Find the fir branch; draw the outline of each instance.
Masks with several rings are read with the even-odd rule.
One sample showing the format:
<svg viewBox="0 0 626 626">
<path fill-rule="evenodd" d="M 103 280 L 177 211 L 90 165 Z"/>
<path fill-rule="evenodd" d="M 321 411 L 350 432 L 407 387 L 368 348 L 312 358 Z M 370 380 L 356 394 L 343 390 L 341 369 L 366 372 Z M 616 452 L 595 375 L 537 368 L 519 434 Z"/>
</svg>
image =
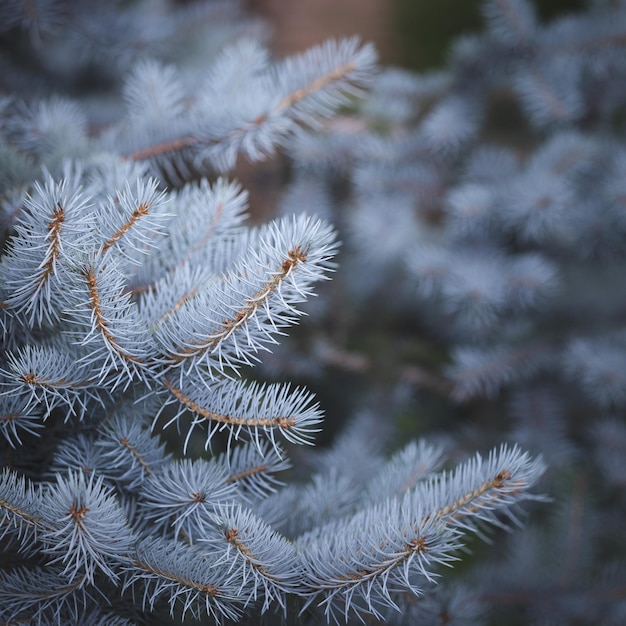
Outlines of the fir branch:
<svg viewBox="0 0 626 626">
<path fill-rule="evenodd" d="M 87 352 L 78 362 L 92 371 L 95 376 L 112 390 L 121 383 L 126 389 L 134 376 L 142 372 L 143 380 L 150 360 L 151 341 L 145 324 L 139 314 L 136 303 L 132 302 L 129 294 L 125 289 L 126 280 L 118 262 L 100 256 L 81 263 L 72 273 L 71 278 L 75 291 L 68 305 L 68 313 L 81 331 L 77 343 Z"/>
<path fill-rule="evenodd" d="M 4 288 L 8 290 L 8 295 L 3 305 L 25 316 L 31 327 L 45 322 L 53 323 L 59 319 L 58 302 L 53 301 L 62 279 L 59 275 L 63 258 L 80 249 L 89 233 L 90 219 L 86 213 L 87 199 L 79 190 L 79 173 L 68 171 L 62 182 L 56 183 L 49 174 L 43 186 L 35 182 L 33 195 L 25 198 L 26 210 L 21 213 L 15 226 L 15 234 L 10 240 L 8 255 L 4 255 L 0 267 Z"/>
<path fill-rule="evenodd" d="M 104 486 L 102 477 L 96 477 L 91 473 L 87 479 L 83 472 L 69 472 L 66 478 L 58 474 L 56 484 L 48 487 L 42 507 L 43 516 L 47 523 L 47 529 L 41 532 L 41 539 L 44 545 L 44 552 L 53 557 L 52 563 L 64 563 L 62 575 L 69 583 L 79 579 L 81 584 L 93 584 L 95 573 L 101 571 L 114 582 L 119 577 L 113 564 L 124 560 L 134 542 L 134 538 L 120 507 L 112 491 Z"/>
<path fill-rule="evenodd" d="M 0 528 L 4 527 L 0 535 L 4 538 L 7 534 L 16 533 L 19 538 L 27 534 L 29 541 L 35 541 L 40 530 L 50 530 L 52 527 L 49 522 L 42 517 L 40 513 L 43 495 L 30 481 L 5 467 L 0 475 L 0 510 L 3 514 L 0 518 Z M 22 543 L 26 548 L 26 541 Z"/>
<path fill-rule="evenodd" d="M 160 342 L 165 348 L 164 360 L 169 367 L 196 367 L 207 364 L 222 370 L 228 367 L 236 367 L 238 363 L 251 363 L 265 343 L 276 341 L 272 335 L 280 333 L 282 327 L 293 324 L 301 314 L 295 305 L 304 301 L 311 292 L 310 287 L 313 283 L 325 279 L 325 273 L 333 268 L 330 259 L 337 248 L 333 231 L 321 221 L 314 222 L 307 218 L 276 221 L 260 231 L 248 251 L 230 274 L 217 283 L 212 283 L 187 306 L 183 306 L 177 315 L 172 315 L 156 332 Z M 204 312 L 203 302 L 212 304 L 208 314 Z"/>
<path fill-rule="evenodd" d="M 536 69 L 525 76 L 521 80 L 530 82 L 535 89 L 537 95 L 541 98 L 543 106 L 547 109 L 551 118 L 555 120 L 561 120 L 567 117 L 568 111 L 563 101 L 554 90 L 554 86 L 547 81 L 545 76 L 540 73 L 539 69 Z"/>
<path fill-rule="evenodd" d="M 110 323 L 105 317 L 101 303 L 100 290 L 98 286 L 95 269 L 93 265 L 89 265 L 83 269 L 83 274 L 87 284 L 89 295 L 89 302 L 92 312 L 95 328 L 99 331 L 108 347 L 117 355 L 122 359 L 134 363 L 140 363 L 144 362 L 140 358 L 136 357 L 120 346 L 118 339 L 113 335 L 110 329 Z"/>
<path fill-rule="evenodd" d="M 20 434 L 27 434 L 35 436 L 39 436 L 43 428 L 41 412 L 39 407 L 25 398 L 17 396 L 0 398 L 0 431 L 11 447 L 14 448 L 23 444 Z"/>
<path fill-rule="evenodd" d="M 457 533 L 451 531 L 439 522 L 427 516 L 419 506 L 415 508 L 405 500 L 402 504 L 394 499 L 366 510 L 345 521 L 337 522 L 300 539 L 299 546 L 303 553 L 304 578 L 303 585 L 310 595 L 308 602 L 319 601 L 320 590 L 324 595 L 321 604 L 325 605 L 326 616 L 336 619 L 335 612 L 339 611 L 347 622 L 349 612 L 365 613 L 381 619 L 381 609 L 397 606 L 391 593 L 397 586 L 416 595 L 420 595 L 420 585 L 435 578 L 434 567 L 438 564 L 446 564 L 454 560 L 453 553 L 459 546 Z M 379 521 L 383 519 L 388 520 L 384 527 Z"/>
<path fill-rule="evenodd" d="M 325 591 L 326 614 L 333 615 L 335 603 L 342 605 L 346 619 L 350 609 L 379 616 L 384 606 L 398 608 L 391 593 L 396 584 L 416 595 L 422 594 L 417 580 L 431 581 L 437 576 L 433 566 L 451 562 L 460 546 L 460 532 L 477 532 L 480 524 L 488 523 L 502 525 L 495 512 L 502 510 L 511 518 L 513 514 L 508 508 L 516 504 L 520 497 L 534 497 L 527 493 L 543 472 L 543 465 L 517 449 L 504 446 L 498 451 L 493 451 L 485 461 L 478 455 L 451 474 L 444 473 L 416 486 L 401 499 L 388 499 L 384 504 L 369 507 L 350 518 L 321 527 L 299 539 L 306 575 L 303 584 L 311 589 L 309 603 L 316 597 L 313 588 Z M 384 526 L 379 521 L 383 519 L 393 522 Z"/>
<path fill-rule="evenodd" d="M 139 263 L 136 257 L 145 254 L 154 245 L 162 233 L 160 226 L 168 216 L 161 211 L 169 199 L 166 193 L 158 191 L 158 182 L 154 179 L 148 179 L 147 183 L 138 180 L 136 188 L 133 192 L 127 182 L 123 191 L 118 191 L 114 199 L 110 199 L 108 209 L 102 212 L 100 219 L 100 227 L 107 239 L 100 248 L 100 254 L 105 254 L 112 248 L 119 250 L 132 261 Z"/>
<path fill-rule="evenodd" d="M 258 291 L 248 298 L 244 305 L 229 318 L 221 322 L 222 330 L 205 338 L 198 346 L 194 343 L 174 352 L 172 356 L 177 363 L 184 359 L 196 357 L 213 350 L 225 339 L 229 337 L 239 326 L 245 325 L 256 312 L 266 306 L 269 299 L 278 292 L 281 283 L 292 269 L 307 261 L 307 254 L 297 246 L 293 249 L 288 251 L 285 259 L 281 264 L 280 268 Z"/>
<path fill-rule="evenodd" d="M 154 404 L 146 403 L 144 407 L 138 402 L 126 407 L 118 407 L 112 416 L 100 427 L 99 436 L 94 445 L 101 455 L 107 475 L 122 483 L 127 490 L 135 491 L 149 478 L 157 474 L 162 466 L 170 462 L 170 455 L 166 453 L 164 444 L 151 434 L 145 419 L 159 408 Z"/>
<path fill-rule="evenodd" d="M 61 405 L 67 406 L 71 413 L 82 417 L 87 409 L 87 403 L 90 399 L 101 402 L 108 396 L 107 392 L 98 386 L 98 381 L 91 370 L 81 363 L 81 357 L 85 356 L 79 351 L 70 352 L 67 349 L 33 345 L 26 345 L 16 353 L 6 353 L 8 368 L 2 370 L 6 378 L 0 384 L 7 389 L 1 393 L 5 395 L 18 395 L 28 400 L 45 407 L 44 416 L 48 416 L 55 407 Z"/>
<path fill-rule="evenodd" d="M 86 607 L 89 597 L 85 589 L 85 581 L 81 576 L 69 582 L 57 570 L 39 568 L 29 569 L 20 567 L 8 572 L 0 571 L 0 617 L 9 624 L 18 623 L 45 623 L 49 620 L 53 622 L 60 621 L 65 612 L 80 614 Z"/>
<path fill-rule="evenodd" d="M 537 482 L 545 470 L 542 460 L 531 460 L 529 456 L 516 447 L 510 448 L 503 446 L 498 451 L 493 450 L 484 462 L 479 454 L 450 474 L 443 473 L 435 487 L 439 491 L 443 502 L 448 499 L 448 503 L 434 511 L 435 518 L 451 526 L 475 531 L 479 524 L 489 523 L 503 525 L 495 516 L 494 509 L 509 507 L 519 502 L 519 496 L 541 499 L 528 493 L 529 488 Z M 512 517 L 511 511 L 507 509 L 506 514 Z M 473 487 L 468 487 L 473 482 Z"/>
<path fill-rule="evenodd" d="M 246 155 L 257 160 L 262 154 L 270 152 L 275 144 L 294 132 L 296 123 L 312 124 L 316 117 L 325 117 L 342 105 L 366 83 L 375 61 L 375 54 L 371 46 L 364 46 L 359 49 L 357 39 L 329 42 L 279 67 L 275 76 L 267 75 L 264 79 L 253 82 L 258 88 L 255 98 L 261 105 L 262 109 L 251 117 L 244 112 L 240 124 L 233 124 L 231 120 L 222 122 L 224 129 L 198 132 L 173 138 L 129 153 L 126 157 L 135 161 L 160 158 L 182 150 L 198 150 L 201 158 L 214 160 L 221 169 L 228 169 L 234 164 L 237 151 L 243 150 Z M 276 92 L 287 91 L 278 102 L 265 92 L 270 84 Z M 268 108 L 263 111 L 266 101 Z"/>
<path fill-rule="evenodd" d="M 175 539 L 184 536 L 190 545 L 205 537 L 208 533 L 207 527 L 211 525 L 211 515 L 222 503 L 233 501 L 237 487 L 227 480 L 226 468 L 214 461 L 205 461 L 200 459 L 195 461 L 183 460 L 162 465 L 158 473 L 147 478 L 141 486 L 142 501 L 140 507 L 144 512 L 146 519 L 151 520 L 155 527 L 168 531 L 173 528 Z"/>
<path fill-rule="evenodd" d="M 243 434 L 252 437 L 260 451 L 259 431 L 268 436 L 276 452 L 280 449 L 275 437 L 275 431 L 279 432 L 285 439 L 294 443 L 311 443 L 312 436 L 322 416 L 318 406 L 314 401 L 314 396 L 303 389 L 293 389 L 288 385 L 275 384 L 269 385 L 249 384 L 244 381 L 235 383 L 193 388 L 187 383 L 188 392 L 176 386 L 165 377 L 162 384 L 182 407 L 168 423 L 176 422 L 183 408 L 190 411 L 195 416 L 185 441 L 187 442 L 194 428 L 205 421 L 209 422 L 206 438 L 208 446 L 216 432 L 228 427 L 229 439 L 237 439 Z"/>
<path fill-rule="evenodd" d="M 422 481 L 426 479 L 434 472 L 438 470 L 444 461 L 442 448 L 428 443 L 422 439 L 408 444 L 398 452 L 379 470 L 375 476 L 366 486 L 366 501 L 375 502 L 378 498 L 380 493 L 386 493 L 389 497 L 393 496 L 400 497 L 414 488 Z"/>
<path fill-rule="evenodd" d="M 227 460 L 228 467 L 227 483 L 237 484 L 239 496 L 248 503 L 253 499 L 258 500 L 266 497 L 270 494 L 276 493 L 277 487 L 284 485 L 273 475 L 291 468 L 291 464 L 281 448 L 276 449 L 270 446 L 269 442 L 261 442 L 259 448 L 252 444 L 237 446 Z"/>
<path fill-rule="evenodd" d="M 448 377 L 455 384 L 452 393 L 452 398 L 459 402 L 464 402 L 480 394 L 493 397 L 500 389 L 514 380 L 529 377 L 537 371 L 545 361 L 551 358 L 550 347 L 542 343 L 531 345 L 507 347 L 501 346 L 491 347 L 487 349 L 470 347 L 459 347 L 453 352 L 454 364 L 448 368 Z"/>
<path fill-rule="evenodd" d="M 216 513 L 215 518 L 222 530 L 227 547 L 222 558 L 230 570 L 237 572 L 244 582 L 251 579 L 252 588 L 251 599 L 257 600 L 257 595 L 262 594 L 263 598 L 262 612 L 267 611 L 274 601 L 285 610 L 285 594 L 298 590 L 301 568 L 296 547 L 272 529 L 250 511 L 239 506 L 226 508 L 222 507 Z"/>
<path fill-rule="evenodd" d="M 188 612 L 198 620 L 203 613 L 219 621 L 224 617 L 233 620 L 240 618 L 245 600 L 246 583 L 219 566 L 215 558 L 176 543 L 156 540 L 140 544 L 132 560 L 132 566 L 127 569 L 123 590 L 139 587 L 142 591 L 143 606 L 153 610 L 159 599 L 164 596 L 169 604 L 173 615 L 177 603 L 182 604 L 182 616 Z"/>
<path fill-rule="evenodd" d="M 56 206 L 53 210 L 52 215 L 52 219 L 47 228 L 49 232 L 48 238 L 50 242 L 41 268 L 40 273 L 35 282 L 37 291 L 41 290 L 54 272 L 54 269 L 59 259 L 61 246 L 60 239 L 62 226 L 65 220 L 65 215 L 64 210 L 60 202 L 57 202 Z"/>
<path fill-rule="evenodd" d="M 528 44 L 534 34 L 536 17 L 531 4 L 525 0 L 490 0 L 483 4 L 483 10 L 490 23 L 491 31 L 508 44 L 511 40 L 518 44 Z"/>
<path fill-rule="evenodd" d="M 93 473 L 106 479 L 112 478 L 112 476 L 108 471 L 107 462 L 96 445 L 93 437 L 89 437 L 84 433 L 79 432 L 74 437 L 68 438 L 60 444 L 54 455 L 52 462 L 50 463 L 49 474 L 53 479 L 57 473 L 65 475 L 68 470 L 80 471 L 88 476 Z"/>
</svg>

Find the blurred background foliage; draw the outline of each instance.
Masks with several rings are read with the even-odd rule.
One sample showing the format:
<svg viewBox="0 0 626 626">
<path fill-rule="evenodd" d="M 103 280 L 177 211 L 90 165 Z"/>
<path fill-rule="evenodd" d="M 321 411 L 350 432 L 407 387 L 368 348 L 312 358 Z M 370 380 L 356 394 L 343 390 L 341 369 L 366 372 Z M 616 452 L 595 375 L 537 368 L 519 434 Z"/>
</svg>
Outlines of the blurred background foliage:
<svg viewBox="0 0 626 626">
<path fill-rule="evenodd" d="M 324 426 L 316 441 L 321 447 L 332 442 L 348 420 L 365 407 L 394 425 L 390 450 L 408 439 L 434 433 L 470 438 L 467 428 L 498 430 L 502 425 L 502 404 L 477 397 L 471 403 L 451 404 L 446 380 L 429 376 L 431 372 L 441 371 L 449 361 L 447 347 L 439 344 L 423 321 L 417 306 L 389 308 L 395 292 L 404 290 L 402 285 L 389 282 L 385 296 L 353 304 L 345 294 L 347 282 L 355 277 L 349 268 L 349 252 L 345 250 L 338 256 L 339 268 L 332 283 L 321 288 L 335 294 L 332 320 L 325 319 L 326 327 L 322 328 L 310 319 L 290 331 L 286 342 L 302 356 L 303 363 L 279 366 L 281 380 L 286 377 L 315 391 L 326 414 Z M 482 0 L 246 0 L 248 10 L 268 25 L 269 46 L 278 57 L 300 52 L 330 37 L 358 36 L 364 41 L 372 41 L 379 52 L 381 66 L 396 66 L 418 73 L 444 70 L 453 44 L 460 37 L 483 33 L 485 24 Z M 274 215 L 291 175 L 289 163 L 279 156 L 252 165 L 239 160 L 235 175 L 249 192 L 252 217 L 262 222 Z M 506 93 L 493 98 L 483 138 L 524 150 L 532 146 L 532 134 L 516 102 Z M 547 21 L 583 9 L 587 4 L 582 0 L 534 0 L 540 20 Z M 340 349 L 338 354 L 326 356 L 324 372 L 314 373 L 314 340 L 319 332 Z M 349 202 L 347 183 L 337 176 L 334 201 L 337 214 L 330 219 L 341 230 L 340 215 Z M 271 366 L 260 374 L 262 378 L 272 374 Z"/>
<path fill-rule="evenodd" d="M 451 43 L 457 37 L 479 32 L 483 25 L 480 0 L 247 0 L 250 10 L 267 20 L 271 27 L 271 40 L 274 51 L 281 54 L 300 51 L 329 37 L 356 35 L 377 45 L 382 63 L 396 65 L 417 71 L 439 68 L 445 64 Z M 586 4 L 581 0 L 535 0 L 534 4 L 541 19 L 549 20 L 566 13 L 582 9 Z"/>
</svg>

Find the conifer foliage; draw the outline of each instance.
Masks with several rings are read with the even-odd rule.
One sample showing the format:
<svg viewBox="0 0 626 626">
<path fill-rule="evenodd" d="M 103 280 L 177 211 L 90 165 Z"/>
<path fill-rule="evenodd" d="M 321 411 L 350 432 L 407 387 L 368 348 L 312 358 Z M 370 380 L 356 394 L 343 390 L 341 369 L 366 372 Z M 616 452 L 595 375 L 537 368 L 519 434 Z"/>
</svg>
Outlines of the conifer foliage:
<svg viewBox="0 0 626 626">
<path fill-rule="evenodd" d="M 330 278 L 339 242 L 331 225 L 315 217 L 290 215 L 253 228 L 247 222 L 247 193 L 228 175 L 239 157 L 254 161 L 292 144 L 304 128 L 312 129 L 363 94 L 375 76 L 375 52 L 355 39 L 328 42 L 285 61 L 275 61 L 250 33 L 223 46 L 224 32 L 242 35 L 229 16 L 208 20 L 203 40 L 215 29 L 219 52 L 204 61 L 202 81 L 197 67 L 169 65 L 166 50 L 199 15 L 186 8 L 164 17 L 151 14 L 142 2 L 118 7 L 119 14 L 86 11 L 87 3 L 42 2 L 6 6 L 5 35 L 31 50 L 32 80 L 55 81 L 42 50 L 68 55 L 93 31 L 98 43 L 115 16 L 116 49 L 127 77 L 118 101 L 110 94 L 100 108 L 84 94 L 78 103 L 61 94 L 33 101 L 16 90 L 0 101 L 0 168 L 4 243 L 0 265 L 0 423 L 2 471 L 0 475 L 0 623 L 5 624 L 127 624 L 196 618 L 206 623 L 267 619 L 299 622 L 401 619 L 415 599 L 431 593 L 444 568 L 457 560 L 468 536 L 516 522 L 519 503 L 533 498 L 544 464 L 515 445 L 501 445 L 444 469 L 443 449 L 420 440 L 388 458 L 357 430 L 332 445 L 321 468 L 307 482 L 284 485 L 280 477 L 289 469 L 288 448 L 312 443 L 322 421 L 322 410 L 312 393 L 298 386 L 253 380 L 251 369 L 300 319 L 317 283 Z M 139 33 L 162 46 L 145 46 L 159 58 L 134 58 Z M 161 430 L 174 431 L 175 451 L 161 440 Z M 18 69 L 5 80 L 20 86 Z M 200 446 L 207 454 L 186 455 Z M 367 451 L 367 469 L 359 468 Z"/>
<path fill-rule="evenodd" d="M 625 220 L 626 3 L 595 0 L 579 11 L 542 21 L 537 13 L 546 3 L 523 0 L 489 0 L 483 3 L 484 30 L 455 42 L 446 68 L 420 77 L 394 67 L 380 73 L 358 115 L 338 120 L 328 132 L 298 136 L 288 149 L 300 166 L 283 200 L 285 211 L 294 210 L 304 190 L 314 188 L 343 228 L 341 288 L 333 294 L 350 293 L 346 326 L 332 337 L 348 337 L 343 345 L 317 339 L 321 358 L 334 372 L 338 367 L 367 376 L 372 386 L 393 377 L 410 384 L 422 408 L 411 412 L 438 430 L 440 421 L 481 445 L 506 438 L 544 456 L 549 467 L 551 515 L 500 545 L 505 561 L 476 559 L 469 596 L 475 607 L 484 607 L 489 624 L 620 624 L 625 618 L 624 480 L 626 468 L 624 289 Z M 458 616 L 467 599 L 449 589 L 429 597 L 433 611 Z M 370 349 L 350 324 L 356 319 L 358 332 L 368 332 L 361 318 L 372 310 L 370 334 L 386 335 L 394 350 Z M 335 190 L 339 170 L 349 182 L 341 188 L 341 205 Z M 413 623 L 430 613 L 418 601 Z"/>
</svg>

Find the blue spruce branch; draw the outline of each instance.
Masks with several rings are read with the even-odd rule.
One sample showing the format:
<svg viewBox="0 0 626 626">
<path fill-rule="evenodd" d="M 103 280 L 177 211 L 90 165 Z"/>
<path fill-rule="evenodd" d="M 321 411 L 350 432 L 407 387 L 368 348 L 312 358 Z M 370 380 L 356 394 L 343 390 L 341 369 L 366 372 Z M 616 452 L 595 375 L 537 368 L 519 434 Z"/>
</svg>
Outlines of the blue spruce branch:
<svg viewBox="0 0 626 626">
<path fill-rule="evenodd" d="M 121 88 L 96 105 L 62 96 L 21 102 L 19 91 L 0 102 L 0 178 L 4 228 L 0 272 L 2 343 L 0 347 L 0 432 L 1 436 L 0 521 L 3 555 L 0 574 L 0 623 L 144 624 L 169 612 L 171 621 L 192 618 L 218 623 L 303 616 L 338 621 L 404 619 L 412 602 L 454 603 L 464 592 L 433 592 L 444 566 L 457 562 L 469 537 L 515 524 L 521 503 L 542 499 L 533 494 L 545 469 L 542 461 L 514 446 L 493 447 L 489 455 L 445 463 L 443 448 L 420 440 L 388 458 L 360 420 L 321 455 L 304 452 L 322 426 L 322 403 L 303 385 L 258 380 L 253 369 L 309 311 L 307 304 L 337 268 L 338 236 L 326 220 L 304 215 L 279 216 L 262 225 L 249 226 L 246 192 L 225 177 L 242 157 L 255 162 L 279 151 L 309 159 L 316 153 L 333 162 L 329 147 L 312 149 L 339 110 L 354 109 L 377 78 L 374 47 L 355 38 L 328 42 L 280 62 L 272 59 L 265 46 L 225 18 L 232 41 L 209 27 L 222 3 L 150 19 L 139 4 L 116 13 L 42 1 L 31 8 L 22 4 L 2 29 L 32 36 L 30 54 L 44 88 L 59 72 L 47 71 L 36 41 L 69 55 L 79 47 L 104 72 L 94 50 L 110 40 L 126 78 Z M 460 262 L 435 253 L 443 272 L 426 271 L 424 294 L 440 296 L 461 332 L 471 329 L 488 338 L 490 324 L 504 315 L 533 308 L 552 284 L 556 270 L 539 252 L 510 260 L 494 246 L 482 256 L 467 248 Z M 397 199 L 417 185 L 430 189 L 448 162 L 477 139 L 484 117 L 479 97 L 438 79 L 411 87 L 407 98 L 440 98 L 423 119 L 422 133 L 399 143 L 369 136 L 363 156 L 382 158 L 381 167 L 361 169 L 360 185 L 398 182 Z M 176 44 L 194 20 L 215 46 L 202 81 L 191 63 L 179 64 L 159 44 Z M 507 224 L 526 245 L 554 239 L 562 198 L 544 220 L 533 222 L 512 214 Z M 494 199 L 477 186 L 449 198 L 450 214 L 459 214 L 458 237 L 478 201 L 490 228 Z M 494 33 L 513 26 L 521 48 L 532 35 L 523 3 L 503 3 L 516 11 L 508 22 L 489 12 Z M 424 142 L 433 157 L 433 166 L 392 170 L 397 149 L 412 152 Z M 318 465 L 306 481 L 285 483 L 300 469 L 288 457 L 299 455 Z M 374 202 L 359 240 L 377 242 Z M 469 391 L 500 387 L 515 375 L 501 376 L 475 384 Z M 134 53 L 142 26 L 153 58 Z M 420 230 L 417 220 L 407 219 L 402 243 Z M 378 257 L 390 261 L 404 244 L 387 246 Z M 73 34 L 63 41 L 64 20 L 71 18 Z M 347 156 L 354 147 L 348 140 L 336 154 Z M 80 38 L 94 32 L 93 49 Z M 560 116 L 567 120 L 579 114 L 575 107 Z M 547 124 L 543 108 L 533 122 Z M 11 73 L 0 84 L 20 83 Z M 572 376 L 586 376 L 572 364 Z M 107 35 L 106 23 L 119 27 Z"/>
</svg>

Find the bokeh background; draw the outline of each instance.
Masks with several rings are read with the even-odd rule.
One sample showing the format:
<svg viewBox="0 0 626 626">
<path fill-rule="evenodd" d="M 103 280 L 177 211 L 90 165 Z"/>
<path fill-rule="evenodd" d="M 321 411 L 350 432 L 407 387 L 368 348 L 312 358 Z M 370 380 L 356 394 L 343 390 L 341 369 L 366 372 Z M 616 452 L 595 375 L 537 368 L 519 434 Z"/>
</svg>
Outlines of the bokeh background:
<svg viewBox="0 0 626 626">
<path fill-rule="evenodd" d="M 376 45 L 383 63 L 396 65 L 418 71 L 423 71 L 439 67 L 445 63 L 451 41 L 459 36 L 478 31 L 482 24 L 480 0 L 247 0 L 249 9 L 266 20 L 271 29 L 272 49 L 281 55 L 301 51 L 329 37 L 356 35 Z M 547 20 L 564 13 L 582 8 L 586 4 L 581 0 L 534 0 L 540 18 Z"/>
</svg>

